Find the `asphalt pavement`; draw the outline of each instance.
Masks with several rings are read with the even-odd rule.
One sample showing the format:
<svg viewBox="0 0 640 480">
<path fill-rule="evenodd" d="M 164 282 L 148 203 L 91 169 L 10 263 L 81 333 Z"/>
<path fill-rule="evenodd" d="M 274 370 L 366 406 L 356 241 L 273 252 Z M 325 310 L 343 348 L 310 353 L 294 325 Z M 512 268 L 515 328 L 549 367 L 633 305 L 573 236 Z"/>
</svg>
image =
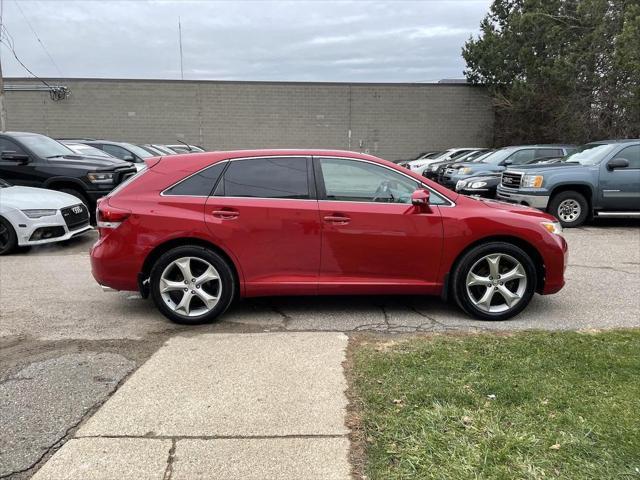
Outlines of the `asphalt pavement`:
<svg viewBox="0 0 640 480">
<path fill-rule="evenodd" d="M 63 244 L 36 248 L 0 258 L 0 478 L 27 479 L 67 440 L 74 437 L 77 430 L 127 378 L 169 339 L 176 336 L 196 337 L 207 333 L 342 332 L 351 335 L 362 332 L 397 333 L 462 331 L 473 332 L 534 329 L 579 330 L 640 327 L 640 222 L 632 220 L 602 220 L 592 225 L 566 231 L 570 252 L 566 287 L 554 296 L 535 296 L 529 307 L 517 318 L 504 322 L 480 322 L 468 318 L 455 307 L 442 302 L 437 298 L 385 296 L 367 297 L 292 297 L 251 299 L 237 302 L 217 324 L 195 327 L 173 325 L 157 312 L 151 302 L 134 293 L 103 293 L 91 276 L 88 253 L 95 234 Z M 151 439 L 145 447 L 164 451 L 166 439 Z M 191 439 L 193 451 L 206 452 L 212 445 Z M 266 447 L 249 443 L 243 444 L 249 453 Z M 233 438 L 215 447 L 234 450 Z M 100 448 L 94 444 L 83 444 L 83 448 Z M 272 449 L 284 448 L 277 440 Z"/>
</svg>

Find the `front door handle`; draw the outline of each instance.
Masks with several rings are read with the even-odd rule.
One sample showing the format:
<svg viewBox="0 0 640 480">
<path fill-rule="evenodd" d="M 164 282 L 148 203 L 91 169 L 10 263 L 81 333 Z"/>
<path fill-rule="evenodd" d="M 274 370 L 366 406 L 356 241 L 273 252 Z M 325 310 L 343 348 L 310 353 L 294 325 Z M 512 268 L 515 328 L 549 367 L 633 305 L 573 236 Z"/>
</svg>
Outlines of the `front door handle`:
<svg viewBox="0 0 640 480">
<path fill-rule="evenodd" d="M 213 216 L 217 218 L 228 220 L 234 219 L 238 218 L 239 214 L 240 213 L 234 210 L 214 210 L 212 213 Z"/>
<path fill-rule="evenodd" d="M 337 214 L 332 214 L 334 215 L 329 215 L 324 217 L 324 221 L 327 223 L 330 223 L 338 225 L 345 225 L 349 223 L 350 222 L 350 218 L 343 215 Z"/>
</svg>

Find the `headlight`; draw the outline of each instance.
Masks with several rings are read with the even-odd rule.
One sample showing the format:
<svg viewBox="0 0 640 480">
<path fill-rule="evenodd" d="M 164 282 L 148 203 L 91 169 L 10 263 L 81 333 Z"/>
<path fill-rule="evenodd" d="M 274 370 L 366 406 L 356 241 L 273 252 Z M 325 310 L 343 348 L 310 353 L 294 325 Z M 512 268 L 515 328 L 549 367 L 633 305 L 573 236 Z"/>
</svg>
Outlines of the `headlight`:
<svg viewBox="0 0 640 480">
<path fill-rule="evenodd" d="M 464 175 L 471 174 L 472 172 L 472 168 L 470 167 L 465 167 L 458 170 L 458 173 Z"/>
<path fill-rule="evenodd" d="M 35 219 L 47 216 L 55 215 L 58 211 L 55 209 L 30 209 L 26 210 L 22 210 L 22 214 L 23 212 L 28 218 Z"/>
<path fill-rule="evenodd" d="M 94 172 L 86 174 L 88 179 L 91 183 L 101 184 L 112 183 L 113 181 L 114 173 L 109 173 Z"/>
<path fill-rule="evenodd" d="M 549 232 L 553 234 L 561 235 L 563 234 L 563 230 L 561 224 L 558 222 L 550 222 L 544 221 L 546 222 L 541 222 L 542 226 Z"/>
<path fill-rule="evenodd" d="M 432 170 L 433 172 L 437 171 L 437 170 L 439 166 L 437 165 L 433 165 L 429 167 L 431 172 Z"/>
<path fill-rule="evenodd" d="M 524 175 L 521 185 L 523 187 L 535 188 L 539 188 L 542 187 L 543 181 L 543 176 L 541 175 Z"/>
<path fill-rule="evenodd" d="M 466 183 L 466 181 L 464 180 L 460 180 L 456 183 L 455 190 L 458 191 L 465 187 Z"/>
<path fill-rule="evenodd" d="M 477 181 L 479 182 L 474 182 L 470 184 L 470 188 L 475 189 L 481 188 L 487 185 L 487 183 L 482 181 Z"/>
</svg>

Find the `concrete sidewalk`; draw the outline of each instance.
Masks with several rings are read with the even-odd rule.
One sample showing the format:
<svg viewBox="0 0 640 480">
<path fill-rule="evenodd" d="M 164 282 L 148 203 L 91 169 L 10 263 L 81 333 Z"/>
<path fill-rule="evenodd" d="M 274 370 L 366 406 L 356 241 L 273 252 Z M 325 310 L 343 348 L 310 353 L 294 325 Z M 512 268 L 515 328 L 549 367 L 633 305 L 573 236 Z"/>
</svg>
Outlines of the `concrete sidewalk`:
<svg viewBox="0 0 640 480">
<path fill-rule="evenodd" d="M 342 369 L 348 337 L 340 333 L 266 333 L 262 334 L 208 334 L 190 337 L 175 337 L 153 355 L 77 432 L 34 476 L 35 480 L 90 479 L 346 479 L 350 478 L 348 430 L 345 425 L 346 404 L 346 383 Z"/>
</svg>

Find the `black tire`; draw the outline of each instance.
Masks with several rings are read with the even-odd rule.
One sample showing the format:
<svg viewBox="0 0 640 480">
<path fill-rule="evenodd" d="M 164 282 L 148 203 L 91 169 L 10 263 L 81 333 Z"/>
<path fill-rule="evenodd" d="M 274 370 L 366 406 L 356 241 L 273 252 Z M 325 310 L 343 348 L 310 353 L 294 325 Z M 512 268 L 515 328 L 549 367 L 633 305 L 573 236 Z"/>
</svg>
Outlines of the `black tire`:
<svg viewBox="0 0 640 480">
<path fill-rule="evenodd" d="M 456 302 L 466 313 L 475 318 L 482 320 L 499 321 L 511 318 L 518 314 L 527 306 L 536 290 L 537 280 L 536 268 L 530 256 L 522 249 L 510 243 L 502 242 L 491 242 L 474 247 L 457 261 L 452 273 L 451 285 L 453 296 Z M 473 292 L 476 287 L 467 289 L 467 277 L 473 267 L 477 265 L 482 268 L 481 260 L 488 255 L 500 254 L 504 256 L 502 268 L 509 270 L 511 266 L 511 259 L 515 259 L 523 268 L 526 275 L 526 282 L 519 300 L 511 307 L 504 311 L 496 312 L 489 312 L 481 309 L 471 300 L 469 289 Z M 498 303 L 502 300 L 506 304 L 505 297 L 499 292 L 493 295 Z M 515 283 L 506 282 L 505 287 L 511 290 Z M 497 277 L 498 284 L 493 289 L 503 288 Z M 479 286 L 478 289 L 487 288 L 486 286 Z M 514 280 L 517 284 L 521 285 L 519 280 Z"/>
<path fill-rule="evenodd" d="M 574 191 L 562 191 L 552 197 L 549 203 L 548 212 L 560 221 L 562 226 L 568 228 L 577 227 L 583 224 L 589 218 L 589 205 L 587 200 L 581 193 Z M 572 203 L 580 208 L 577 215 L 575 208 L 572 215 L 568 215 L 566 209 L 568 208 L 567 203 Z"/>
<path fill-rule="evenodd" d="M 0 218 L 0 255 L 11 253 L 15 249 L 17 245 L 17 236 L 15 231 L 12 225 L 8 221 L 1 217 Z"/>
<path fill-rule="evenodd" d="M 68 194 L 73 196 L 77 198 L 90 210 L 90 203 L 87 197 L 79 190 L 71 188 L 59 188 L 61 189 L 56 189 L 60 192 Z"/>
<path fill-rule="evenodd" d="M 209 249 L 198 246 L 181 246 L 173 249 L 163 254 L 153 265 L 150 276 L 150 293 L 153 300 L 160 312 L 173 322 L 181 324 L 192 325 L 211 323 L 220 317 L 227 309 L 233 300 L 237 289 L 235 277 L 230 266 L 224 258 Z M 201 263 L 197 260 L 205 261 L 217 270 L 219 280 L 216 282 L 219 287 L 217 304 L 209 311 L 203 314 L 195 316 L 189 316 L 176 312 L 171 306 L 171 299 L 164 298 L 160 290 L 161 275 L 175 261 L 186 256 L 195 259 L 196 267 Z M 173 306 L 177 303 L 179 299 L 174 299 Z M 182 295 L 181 291 L 176 291 L 176 295 Z M 195 301 L 204 304 L 194 296 Z M 195 271 L 194 276 L 199 275 Z M 188 291 L 189 285 L 186 285 Z M 191 291 L 195 293 L 196 289 Z"/>
</svg>

